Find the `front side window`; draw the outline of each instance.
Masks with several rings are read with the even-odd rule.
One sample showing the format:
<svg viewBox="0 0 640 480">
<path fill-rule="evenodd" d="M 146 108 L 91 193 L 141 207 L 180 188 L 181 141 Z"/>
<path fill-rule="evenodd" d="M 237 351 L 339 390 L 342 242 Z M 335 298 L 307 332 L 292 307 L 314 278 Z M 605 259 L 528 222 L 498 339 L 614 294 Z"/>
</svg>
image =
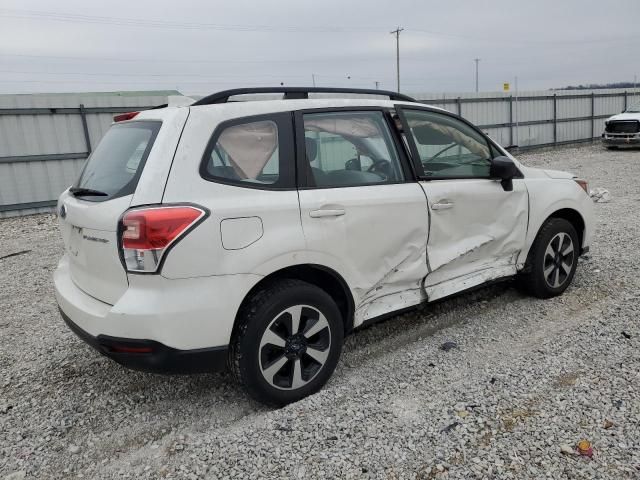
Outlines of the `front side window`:
<svg viewBox="0 0 640 480">
<path fill-rule="evenodd" d="M 485 137 L 465 123 L 455 118 L 434 112 L 411 110 L 405 110 L 405 116 L 410 130 L 410 134 L 415 146 L 426 177 L 441 178 L 489 178 L 492 154 L 488 142 Z"/>
<path fill-rule="evenodd" d="M 265 120 L 232 125 L 222 130 L 210 151 L 205 167 L 206 174 L 212 178 L 259 185 L 264 184 L 269 185 L 276 184 L 280 177 L 280 163 L 278 129 L 277 124 L 270 120 Z"/>
<path fill-rule="evenodd" d="M 308 166 L 307 176 L 310 186 L 323 187 L 338 187 L 401 182 L 404 177 L 396 150 L 382 111 L 367 111 L 365 112 L 334 112 L 303 114 L 306 162 Z"/>
</svg>

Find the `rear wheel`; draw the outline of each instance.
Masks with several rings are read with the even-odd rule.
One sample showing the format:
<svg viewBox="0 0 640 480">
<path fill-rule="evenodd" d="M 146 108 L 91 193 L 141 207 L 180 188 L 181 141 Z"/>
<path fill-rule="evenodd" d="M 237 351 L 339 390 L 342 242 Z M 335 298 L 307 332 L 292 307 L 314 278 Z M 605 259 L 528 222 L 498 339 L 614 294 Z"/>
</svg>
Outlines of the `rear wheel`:
<svg viewBox="0 0 640 480">
<path fill-rule="evenodd" d="M 336 366 L 341 352 L 344 328 L 340 312 L 336 304 L 326 292 L 316 286 L 297 280 L 283 280 L 269 286 L 255 294 L 243 307 L 230 352 L 231 371 L 239 382 L 253 398 L 268 405 L 279 406 L 293 402 L 318 391 L 330 377 Z"/>
<path fill-rule="evenodd" d="M 576 269 L 580 246 L 578 236 L 575 229 L 571 223 L 564 219 L 558 218 L 551 218 L 542 226 L 531 248 L 527 262 L 528 273 L 520 275 L 519 284 L 529 293 L 540 298 L 548 298 L 562 294 L 572 281 Z"/>
</svg>

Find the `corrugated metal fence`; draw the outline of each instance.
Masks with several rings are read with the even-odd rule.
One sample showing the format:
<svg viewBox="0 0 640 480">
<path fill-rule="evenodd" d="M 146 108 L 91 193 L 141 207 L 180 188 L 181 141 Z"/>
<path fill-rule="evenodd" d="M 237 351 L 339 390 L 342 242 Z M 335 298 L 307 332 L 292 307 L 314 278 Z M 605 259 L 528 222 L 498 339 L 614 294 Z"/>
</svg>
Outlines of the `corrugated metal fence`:
<svg viewBox="0 0 640 480">
<path fill-rule="evenodd" d="M 607 118 L 624 110 L 633 102 L 640 102 L 640 97 L 637 92 L 616 89 L 606 90 L 559 91 L 509 93 L 453 94 L 436 95 L 430 94 L 418 94 L 413 96 L 429 104 L 447 109 L 464 117 L 481 128 L 502 146 L 517 145 L 522 149 L 590 141 L 601 136 L 604 129 L 604 122 Z"/>
<path fill-rule="evenodd" d="M 159 105 L 167 102 L 167 97 L 179 92 L 129 92 L 102 94 L 68 94 L 0 95 L 0 217 L 50 211 L 61 192 L 75 181 L 85 159 L 100 140 L 112 122 L 113 114 Z"/>
<path fill-rule="evenodd" d="M 31 213 L 50 210 L 59 194 L 75 180 L 84 161 L 110 125 L 114 114 L 166 103 L 168 96 L 179 92 L 125 92 L 117 94 L 9 95 L 0 95 L 0 217 Z M 506 93 L 458 94 L 415 94 L 411 95 L 426 103 L 444 108 L 461 115 L 480 127 L 501 145 L 519 145 L 522 149 L 587 141 L 599 137 L 604 128 L 604 120 L 611 115 L 622 111 L 637 98 L 633 93 L 622 90 L 596 90 L 590 91 L 524 92 L 518 95 Z"/>
</svg>

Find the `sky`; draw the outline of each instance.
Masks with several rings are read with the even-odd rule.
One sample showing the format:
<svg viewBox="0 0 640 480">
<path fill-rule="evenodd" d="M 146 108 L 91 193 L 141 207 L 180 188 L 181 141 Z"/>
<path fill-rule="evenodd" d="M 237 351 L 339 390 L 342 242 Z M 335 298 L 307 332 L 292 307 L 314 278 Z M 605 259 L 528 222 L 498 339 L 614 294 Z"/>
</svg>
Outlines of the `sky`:
<svg viewBox="0 0 640 480">
<path fill-rule="evenodd" d="M 408 93 L 470 92 L 475 89 L 475 58 L 479 58 L 479 91 L 500 91 L 505 81 L 513 84 L 517 75 L 520 90 L 540 90 L 569 85 L 629 81 L 640 75 L 640 0 L 471 0 L 315 1 L 299 0 L 259 1 L 183 0 L 179 3 L 148 0 L 106 0 L 98 2 L 83 0 L 0 0 L 0 93 L 61 92 L 176 89 L 187 94 L 202 94 L 243 86 L 309 85 L 372 88 L 396 90 L 396 40 L 390 32 L 400 26 L 400 58 L 401 92 Z"/>
</svg>

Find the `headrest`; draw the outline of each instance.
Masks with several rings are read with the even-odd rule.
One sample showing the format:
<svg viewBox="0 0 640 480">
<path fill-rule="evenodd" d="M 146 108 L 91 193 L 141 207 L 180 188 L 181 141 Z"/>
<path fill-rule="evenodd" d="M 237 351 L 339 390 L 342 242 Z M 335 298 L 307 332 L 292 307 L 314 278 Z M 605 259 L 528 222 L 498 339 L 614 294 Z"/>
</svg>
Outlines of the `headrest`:
<svg viewBox="0 0 640 480">
<path fill-rule="evenodd" d="M 318 146 L 317 140 L 309 137 L 305 137 L 305 144 L 307 160 L 311 162 L 315 160 L 317 156 Z"/>
</svg>

